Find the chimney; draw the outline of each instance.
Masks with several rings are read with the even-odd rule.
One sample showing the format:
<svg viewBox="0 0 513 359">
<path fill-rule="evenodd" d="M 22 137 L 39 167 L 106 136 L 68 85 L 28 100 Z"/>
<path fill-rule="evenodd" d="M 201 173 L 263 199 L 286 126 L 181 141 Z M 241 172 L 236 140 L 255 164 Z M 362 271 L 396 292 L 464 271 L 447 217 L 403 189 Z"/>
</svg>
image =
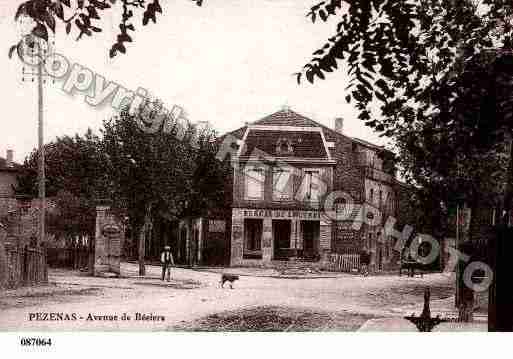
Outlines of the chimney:
<svg viewBox="0 0 513 359">
<path fill-rule="evenodd" d="M 13 167 L 14 163 L 13 156 L 13 151 L 12 149 L 8 149 L 6 152 L 6 167 Z"/>
<path fill-rule="evenodd" d="M 343 133 L 343 131 L 344 119 L 342 117 L 339 117 L 335 118 L 335 131 L 339 133 Z"/>
</svg>

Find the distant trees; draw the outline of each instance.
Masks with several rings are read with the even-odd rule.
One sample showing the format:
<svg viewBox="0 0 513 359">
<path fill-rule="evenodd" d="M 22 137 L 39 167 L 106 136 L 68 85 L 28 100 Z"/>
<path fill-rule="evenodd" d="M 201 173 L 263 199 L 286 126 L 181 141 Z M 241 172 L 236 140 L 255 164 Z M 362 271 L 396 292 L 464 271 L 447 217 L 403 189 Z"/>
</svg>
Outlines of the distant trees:
<svg viewBox="0 0 513 359">
<path fill-rule="evenodd" d="M 132 113 L 127 109 L 122 110 L 119 114 L 104 123 L 102 148 L 107 158 L 107 173 L 110 180 L 110 191 L 116 207 L 125 210 L 130 220 L 130 226 L 137 235 L 140 276 L 145 274 L 144 256 L 146 244 L 150 235 L 155 218 L 176 219 L 185 216 L 200 215 L 212 206 L 222 204 L 224 200 L 224 173 L 221 166 L 215 158 L 215 134 L 211 128 L 202 128 L 186 123 L 177 122 L 170 114 L 160 117 L 159 123 L 149 132 L 145 130 L 144 124 L 156 119 L 148 118 L 144 110 L 141 108 Z"/>
<path fill-rule="evenodd" d="M 163 105 L 154 103 L 131 113 L 127 107 L 117 115 L 105 121 L 99 137 L 89 130 L 83 135 L 59 137 L 45 145 L 46 157 L 45 169 L 47 194 L 57 206 L 56 210 L 47 214 L 47 227 L 49 232 L 60 238 L 74 238 L 84 236 L 94 239 L 97 200 L 102 199 L 112 200 L 113 208 L 128 217 L 131 231 L 136 237 L 139 249 L 140 274 L 145 275 L 144 254 L 155 219 L 173 220 L 184 217 L 205 215 L 209 208 L 225 206 L 230 196 L 224 182 L 229 175 L 229 164 L 221 163 L 215 158 L 217 146 L 214 130 L 208 126 L 194 125 L 187 122 L 178 122 L 169 114 L 161 117 L 157 126 L 150 131 L 145 128 L 149 116 L 155 116 L 156 112 L 146 111 L 155 104 L 159 109 Z M 38 153 L 35 149 L 25 160 L 23 173 L 18 178 L 17 193 L 37 197 L 37 177 Z"/>
<path fill-rule="evenodd" d="M 84 135 L 66 136 L 59 137 L 45 146 L 46 195 L 54 200 L 57 205 L 57 212 L 47 214 L 48 231 L 60 237 L 72 238 L 78 236 L 86 236 L 93 237 L 95 232 L 96 200 L 106 189 L 108 182 L 105 171 L 105 158 L 101 150 L 99 137 L 89 129 Z M 37 185 L 38 151 L 34 150 L 26 159 L 23 166 L 25 170 L 22 175 L 18 177 L 18 186 L 15 191 L 19 194 L 37 197 Z"/>
<path fill-rule="evenodd" d="M 84 135 L 66 136 L 58 137 L 52 142 L 45 144 L 45 160 L 46 194 L 56 206 L 52 211 L 47 211 L 46 216 L 47 232 L 53 235 L 58 239 L 65 239 L 67 246 L 73 246 L 77 238 L 87 237 L 90 249 L 93 249 L 93 241 L 95 234 L 96 208 L 96 201 L 106 193 L 109 184 L 106 172 L 106 160 L 101 148 L 100 138 L 88 129 Z M 22 174 L 18 176 L 18 185 L 15 189 L 17 194 L 34 198 L 38 197 L 37 190 L 38 151 L 34 150 L 24 161 Z M 89 260 L 91 270 L 94 256 L 91 254 Z"/>
<path fill-rule="evenodd" d="M 130 220 L 130 226 L 137 235 L 139 246 L 140 275 L 145 275 L 144 259 L 146 242 L 153 224 L 153 218 L 160 213 L 164 213 L 174 219 L 179 213 L 179 209 L 186 198 L 192 171 L 191 154 L 185 143 L 177 138 L 175 129 L 171 132 L 157 131 L 150 133 L 144 131 L 141 127 L 143 120 L 143 115 L 141 111 L 131 114 L 128 108 L 123 110 L 116 116 L 104 123 L 102 148 L 108 159 L 107 166 L 108 175 L 111 180 L 111 191 L 115 206 L 126 210 Z M 173 121 L 170 116 L 165 116 L 165 122 Z M 187 128 L 187 136 L 190 136 L 191 128 Z M 174 128 L 176 124 L 174 122 L 169 125 Z"/>
</svg>

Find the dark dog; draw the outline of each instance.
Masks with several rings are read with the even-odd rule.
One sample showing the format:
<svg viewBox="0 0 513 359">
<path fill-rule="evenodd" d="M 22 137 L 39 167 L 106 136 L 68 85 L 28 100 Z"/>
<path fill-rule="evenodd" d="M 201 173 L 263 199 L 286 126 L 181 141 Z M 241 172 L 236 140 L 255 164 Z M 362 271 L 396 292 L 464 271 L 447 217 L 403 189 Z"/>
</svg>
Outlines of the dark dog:
<svg viewBox="0 0 513 359">
<path fill-rule="evenodd" d="M 223 273 L 221 277 L 221 279 L 220 284 L 223 289 L 224 287 L 225 282 L 229 282 L 231 290 L 232 288 L 233 290 L 233 282 L 240 279 L 238 275 L 235 275 Z"/>
</svg>

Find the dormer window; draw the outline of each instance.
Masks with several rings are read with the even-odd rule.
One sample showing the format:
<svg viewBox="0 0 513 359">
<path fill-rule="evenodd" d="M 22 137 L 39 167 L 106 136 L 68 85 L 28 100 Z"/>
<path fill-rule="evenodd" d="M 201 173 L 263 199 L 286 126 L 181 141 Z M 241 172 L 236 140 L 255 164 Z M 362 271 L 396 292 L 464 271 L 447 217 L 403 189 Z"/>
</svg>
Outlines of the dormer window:
<svg viewBox="0 0 513 359">
<path fill-rule="evenodd" d="M 276 153 L 279 155 L 288 155 L 293 154 L 293 148 L 292 144 L 290 140 L 285 138 L 280 138 L 277 142 L 276 149 Z"/>
</svg>

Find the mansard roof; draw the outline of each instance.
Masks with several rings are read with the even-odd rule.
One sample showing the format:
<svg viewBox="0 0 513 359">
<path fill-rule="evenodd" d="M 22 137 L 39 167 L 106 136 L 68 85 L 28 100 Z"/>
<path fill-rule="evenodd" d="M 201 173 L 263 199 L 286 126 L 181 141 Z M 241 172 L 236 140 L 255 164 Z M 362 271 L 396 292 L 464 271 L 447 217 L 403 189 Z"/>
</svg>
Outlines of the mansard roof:
<svg viewBox="0 0 513 359">
<path fill-rule="evenodd" d="M 318 127 L 323 126 L 318 123 L 308 118 L 289 109 L 285 109 L 274 113 L 252 123 L 252 125 L 271 126 L 283 126 L 306 127 Z"/>
<path fill-rule="evenodd" d="M 329 158 L 320 132 L 304 131 L 299 131 L 263 130 L 250 128 L 247 135 L 241 156 L 250 156 L 254 150 L 263 151 L 265 154 L 276 157 L 290 157 L 310 159 L 327 159 Z"/>
<path fill-rule="evenodd" d="M 292 110 L 287 108 L 276 112 L 251 123 L 246 123 L 246 125 L 228 133 L 219 138 L 222 139 L 229 134 L 241 140 L 242 140 L 246 131 L 249 126 L 277 126 L 300 127 L 313 127 L 322 129 L 326 141 L 334 141 L 338 138 L 342 138 L 366 147 L 374 149 L 387 151 L 385 148 L 360 139 L 348 136 L 307 117 L 295 112 Z"/>
</svg>

